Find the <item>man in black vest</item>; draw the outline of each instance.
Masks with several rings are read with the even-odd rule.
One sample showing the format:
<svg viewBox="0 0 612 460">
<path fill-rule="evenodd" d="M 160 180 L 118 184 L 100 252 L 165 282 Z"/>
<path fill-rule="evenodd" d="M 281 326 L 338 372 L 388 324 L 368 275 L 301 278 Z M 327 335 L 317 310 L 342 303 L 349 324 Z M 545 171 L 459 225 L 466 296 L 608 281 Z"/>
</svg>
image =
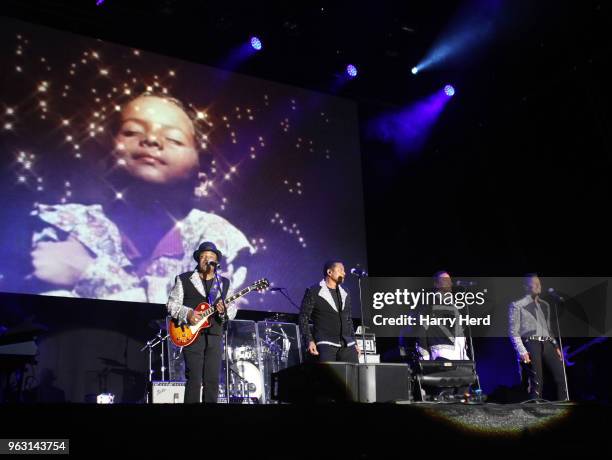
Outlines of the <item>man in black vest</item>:
<svg viewBox="0 0 612 460">
<path fill-rule="evenodd" d="M 185 363 L 186 385 L 184 403 L 196 403 L 201 402 L 201 387 L 204 383 L 204 403 L 217 402 L 220 369 L 221 363 L 221 338 L 223 331 L 223 322 L 226 318 L 233 319 L 236 313 L 236 309 L 233 305 L 226 310 L 223 300 L 226 296 L 229 288 L 229 279 L 220 276 L 221 287 L 214 273 L 223 255 L 212 242 L 203 242 L 193 254 L 194 260 L 199 264 L 193 272 L 186 272 L 176 277 L 175 285 L 170 294 L 167 306 L 169 314 L 183 324 L 196 324 L 203 316 L 199 313 L 194 312 L 194 308 L 200 303 L 205 302 L 216 306 L 217 311 L 209 319 L 211 326 L 203 331 L 193 343 L 183 348 Z"/>
<path fill-rule="evenodd" d="M 300 326 L 309 354 L 319 357 L 319 361 L 337 361 L 357 363 L 359 350 L 355 337 L 352 320 L 350 296 L 340 285 L 345 280 L 345 269 L 341 261 L 329 261 L 324 266 L 324 279 L 319 283 L 307 289 L 302 302 L 300 316 Z M 313 321 L 313 330 L 311 334 L 309 327 L 309 320 Z"/>
</svg>

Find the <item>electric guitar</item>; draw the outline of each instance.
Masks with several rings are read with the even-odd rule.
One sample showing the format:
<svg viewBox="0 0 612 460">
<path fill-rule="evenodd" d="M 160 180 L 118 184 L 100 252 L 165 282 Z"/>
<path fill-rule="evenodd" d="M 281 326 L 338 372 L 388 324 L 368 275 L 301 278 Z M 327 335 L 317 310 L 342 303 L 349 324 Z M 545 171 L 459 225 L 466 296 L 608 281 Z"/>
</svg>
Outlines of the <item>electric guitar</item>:
<svg viewBox="0 0 612 460">
<path fill-rule="evenodd" d="M 187 346 L 194 342 L 201 331 L 211 326 L 209 319 L 216 311 L 216 307 L 206 302 L 202 302 L 194 308 L 194 312 L 202 313 L 202 319 L 193 325 L 189 324 L 183 324 L 179 325 L 178 320 L 168 317 L 168 332 L 171 340 L 176 346 L 181 347 Z M 226 308 L 230 304 L 252 291 L 256 290 L 260 292 L 268 288 L 270 284 L 268 280 L 264 278 L 257 281 L 251 285 L 237 292 L 225 299 Z"/>
</svg>

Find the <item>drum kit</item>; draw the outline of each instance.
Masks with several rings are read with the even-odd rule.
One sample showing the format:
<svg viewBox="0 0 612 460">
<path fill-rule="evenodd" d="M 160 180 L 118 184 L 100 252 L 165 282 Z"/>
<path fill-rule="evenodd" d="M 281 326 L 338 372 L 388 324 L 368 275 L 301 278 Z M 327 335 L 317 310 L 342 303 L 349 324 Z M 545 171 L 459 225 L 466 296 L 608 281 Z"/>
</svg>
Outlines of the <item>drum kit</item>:
<svg viewBox="0 0 612 460">
<path fill-rule="evenodd" d="M 230 362 L 230 396 L 245 398 L 255 398 L 261 401 L 265 391 L 265 400 L 269 399 L 270 394 L 271 374 L 287 367 L 291 342 L 288 336 L 281 328 L 281 332 L 276 331 L 269 327 L 265 327 L 264 337 L 260 337 L 258 347 L 244 345 L 228 348 L 228 355 Z"/>
<path fill-rule="evenodd" d="M 231 402 L 238 401 L 247 401 L 268 402 L 270 393 L 271 374 L 287 367 L 292 341 L 282 326 L 288 324 L 274 322 L 277 318 L 268 318 L 258 324 L 259 336 L 254 333 L 248 335 L 242 342 L 229 340 L 229 345 L 227 351 L 227 358 L 229 362 L 229 383 L 228 392 Z M 172 362 L 180 359 L 180 347 L 173 353 L 167 338 L 165 320 L 151 321 L 149 326 L 158 331 L 154 338 L 146 343 L 142 351 L 148 350 L 149 357 L 149 382 L 153 380 L 154 373 L 152 359 L 153 349 L 160 345 L 160 352 L 161 376 L 164 381 L 167 369 L 166 365 L 172 367 Z M 221 398 L 225 399 L 225 384 L 221 383 L 218 391 Z M 168 363 L 164 358 L 164 350 L 168 350 Z M 170 379 L 176 378 L 171 373 Z"/>
</svg>

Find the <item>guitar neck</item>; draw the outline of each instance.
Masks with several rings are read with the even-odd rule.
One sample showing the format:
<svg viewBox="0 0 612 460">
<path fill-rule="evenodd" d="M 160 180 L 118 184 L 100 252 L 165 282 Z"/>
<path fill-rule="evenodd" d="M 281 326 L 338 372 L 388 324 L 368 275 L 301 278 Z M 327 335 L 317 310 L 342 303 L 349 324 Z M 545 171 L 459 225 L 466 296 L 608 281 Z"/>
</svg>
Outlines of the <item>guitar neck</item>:
<svg viewBox="0 0 612 460">
<path fill-rule="evenodd" d="M 266 280 L 261 280 L 233 294 L 229 297 L 225 299 L 226 306 L 232 303 L 243 296 L 254 290 L 261 289 L 264 281 L 268 285 L 270 284 Z M 217 308 L 213 305 L 209 305 L 209 307 L 204 310 L 204 315 L 208 316 L 213 314 Z"/>
<path fill-rule="evenodd" d="M 247 294 L 253 290 L 256 289 L 253 285 L 251 285 L 235 293 L 226 299 L 225 302 L 226 305 L 230 304 L 235 301 Z"/>
</svg>

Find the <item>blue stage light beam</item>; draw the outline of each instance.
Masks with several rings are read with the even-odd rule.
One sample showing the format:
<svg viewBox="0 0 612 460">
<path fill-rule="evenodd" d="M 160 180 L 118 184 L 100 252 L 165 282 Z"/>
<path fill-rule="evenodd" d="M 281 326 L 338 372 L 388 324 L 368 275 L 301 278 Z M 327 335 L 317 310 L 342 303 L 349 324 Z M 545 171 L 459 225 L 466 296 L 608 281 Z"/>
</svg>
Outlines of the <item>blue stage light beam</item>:
<svg viewBox="0 0 612 460">
<path fill-rule="evenodd" d="M 480 0 L 473 2 L 467 2 L 465 7 L 458 13 L 447 29 L 436 41 L 422 60 L 412 69 L 412 73 L 424 71 L 442 67 L 446 64 L 468 58 L 475 50 L 488 42 L 496 28 L 496 22 L 500 14 L 500 0 Z"/>
<path fill-rule="evenodd" d="M 258 54 L 263 48 L 263 42 L 258 36 L 252 36 L 234 48 L 230 49 L 227 56 L 217 63 L 216 66 L 230 71 L 235 71 L 247 60 Z"/>
<path fill-rule="evenodd" d="M 391 143 L 399 154 L 415 154 L 422 150 L 432 129 L 446 105 L 451 99 L 449 92 L 451 88 L 454 95 L 454 89 L 450 84 L 425 98 L 414 103 L 402 111 L 383 115 L 369 122 L 367 129 L 367 135 L 371 138 L 384 142 Z"/>
</svg>

